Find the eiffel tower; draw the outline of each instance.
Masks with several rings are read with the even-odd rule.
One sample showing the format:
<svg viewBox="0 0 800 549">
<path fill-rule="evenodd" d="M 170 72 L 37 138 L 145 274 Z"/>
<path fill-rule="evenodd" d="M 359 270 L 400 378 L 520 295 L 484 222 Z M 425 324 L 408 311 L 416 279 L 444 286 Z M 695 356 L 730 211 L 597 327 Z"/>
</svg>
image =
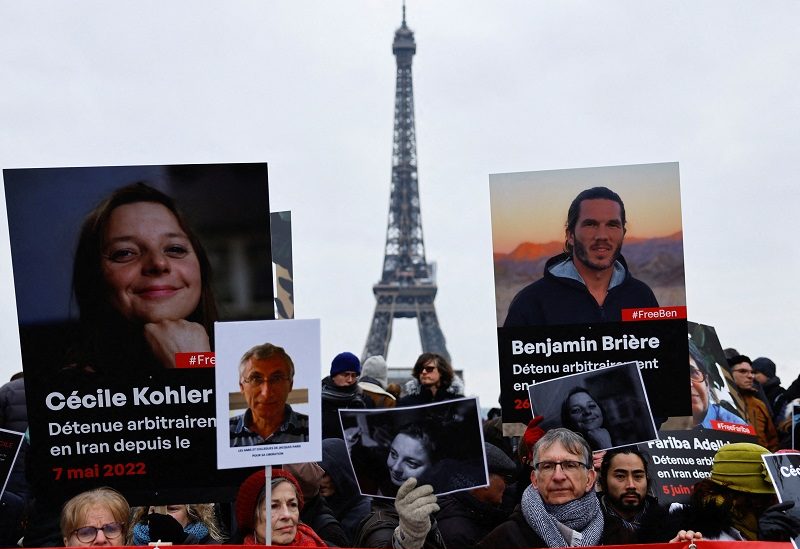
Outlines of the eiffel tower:
<svg viewBox="0 0 800 549">
<path fill-rule="evenodd" d="M 383 270 L 380 282 L 372 287 L 377 302 L 362 359 L 375 355 L 387 357 L 392 331 L 392 323 L 395 318 L 417 318 L 423 352 L 435 352 L 450 360 L 434 306 L 434 299 L 438 289 L 435 280 L 435 265 L 426 263 L 419 199 L 412 74 L 412 58 L 416 50 L 414 35 L 406 23 L 404 4 L 402 26 L 394 33 L 393 50 L 397 63 L 394 123 L 391 189 Z"/>
</svg>

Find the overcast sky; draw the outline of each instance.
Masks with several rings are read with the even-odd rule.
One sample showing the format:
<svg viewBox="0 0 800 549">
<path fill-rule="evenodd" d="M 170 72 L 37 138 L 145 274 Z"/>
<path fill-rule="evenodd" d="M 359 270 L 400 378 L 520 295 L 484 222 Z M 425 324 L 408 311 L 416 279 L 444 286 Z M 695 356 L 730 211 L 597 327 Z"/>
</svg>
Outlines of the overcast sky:
<svg viewBox="0 0 800 549">
<path fill-rule="evenodd" d="M 773 357 L 786 386 L 800 371 L 796 342 L 800 297 L 793 280 L 800 267 L 796 243 L 788 242 L 800 203 L 796 171 L 800 114 L 800 43 L 797 39 L 799 2 L 673 1 L 628 2 L 431 1 L 409 0 L 407 20 L 417 39 L 414 78 L 421 202 L 427 257 L 438 264 L 437 312 L 455 367 L 464 369 L 468 393 L 480 396 L 485 407 L 496 402 L 498 392 L 488 174 L 657 162 L 680 162 L 688 311 L 691 320 L 716 326 L 723 343 L 749 355 Z M 401 18 L 400 1 L 94 1 L 0 1 L 0 164 L 1 168 L 267 161 L 269 165 L 272 210 L 292 209 L 297 318 L 321 318 L 323 364 L 340 351 L 362 352 L 374 307 L 372 287 L 381 274 L 389 194 L 395 64 L 390 45 Z M 0 380 L 20 368 L 7 224 L 0 223 L 0 306 L 2 310 Z M 388 359 L 391 366 L 410 365 L 421 350 L 414 321 L 396 322 Z"/>
</svg>

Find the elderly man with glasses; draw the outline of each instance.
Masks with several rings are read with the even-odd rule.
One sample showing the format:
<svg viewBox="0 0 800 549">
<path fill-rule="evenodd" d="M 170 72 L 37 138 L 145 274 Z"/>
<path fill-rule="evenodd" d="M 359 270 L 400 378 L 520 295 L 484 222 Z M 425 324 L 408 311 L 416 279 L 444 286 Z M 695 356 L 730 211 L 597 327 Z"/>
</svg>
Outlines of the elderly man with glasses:
<svg viewBox="0 0 800 549">
<path fill-rule="evenodd" d="M 755 429 L 759 445 L 763 446 L 773 452 L 778 450 L 778 441 L 777 432 L 766 404 L 758 396 L 758 386 L 755 382 L 751 359 L 744 355 L 737 355 L 728 359 L 729 369 L 734 382 L 741 396 L 745 406 L 746 421 Z"/>
<path fill-rule="evenodd" d="M 532 485 L 525 490 L 521 501 L 508 520 L 497 527 L 479 543 L 477 547 L 489 549 L 594 546 L 603 544 L 604 520 L 599 500 L 594 491 L 596 475 L 592 465 L 592 455 L 590 445 L 580 435 L 564 428 L 549 430 L 536 444 L 533 450 L 533 470 L 531 474 Z"/>
<path fill-rule="evenodd" d="M 295 370 L 293 362 L 283 348 L 267 343 L 252 348 L 245 353 L 240 361 L 239 370 L 240 389 L 249 407 L 245 413 L 230 419 L 230 446 L 235 447 L 300 442 L 308 442 L 308 416 L 295 412 L 287 402 L 288 395 L 292 389 Z"/>
</svg>

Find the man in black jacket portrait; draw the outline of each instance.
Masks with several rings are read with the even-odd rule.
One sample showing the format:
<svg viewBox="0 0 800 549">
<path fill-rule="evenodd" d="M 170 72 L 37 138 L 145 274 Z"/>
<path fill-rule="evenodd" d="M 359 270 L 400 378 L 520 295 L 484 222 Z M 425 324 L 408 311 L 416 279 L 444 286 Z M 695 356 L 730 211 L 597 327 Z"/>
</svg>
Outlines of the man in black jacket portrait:
<svg viewBox="0 0 800 549">
<path fill-rule="evenodd" d="M 569 207 L 566 224 L 564 253 L 547 260 L 543 277 L 523 288 L 512 300 L 504 323 L 505 327 L 587 323 L 620 321 L 622 308 L 658 307 L 658 303 L 651 289 L 643 282 L 633 277 L 630 273 L 621 252 L 626 230 L 626 215 L 623 201 L 617 193 L 605 187 L 595 187 L 580 192 Z"/>
</svg>

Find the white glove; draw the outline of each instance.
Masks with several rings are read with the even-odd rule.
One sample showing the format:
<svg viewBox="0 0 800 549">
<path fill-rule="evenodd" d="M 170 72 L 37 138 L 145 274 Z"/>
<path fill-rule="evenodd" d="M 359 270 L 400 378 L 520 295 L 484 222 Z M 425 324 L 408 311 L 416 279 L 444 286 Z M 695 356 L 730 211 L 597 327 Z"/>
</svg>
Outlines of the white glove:
<svg viewBox="0 0 800 549">
<path fill-rule="evenodd" d="M 399 515 L 400 525 L 395 529 L 394 538 L 403 549 L 418 549 L 422 548 L 426 537 L 431 527 L 430 515 L 440 510 L 431 485 L 423 485 L 416 488 L 417 480 L 413 477 L 406 480 L 398 490 L 395 502 L 395 507 Z"/>
</svg>

